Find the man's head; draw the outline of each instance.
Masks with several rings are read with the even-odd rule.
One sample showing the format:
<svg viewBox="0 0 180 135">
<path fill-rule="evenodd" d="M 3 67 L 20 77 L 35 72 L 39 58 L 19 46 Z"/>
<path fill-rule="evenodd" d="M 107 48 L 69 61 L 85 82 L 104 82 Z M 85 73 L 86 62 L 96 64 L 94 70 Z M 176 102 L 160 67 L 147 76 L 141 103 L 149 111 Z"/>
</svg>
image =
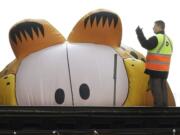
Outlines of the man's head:
<svg viewBox="0 0 180 135">
<path fill-rule="evenodd" d="M 165 30 L 165 23 L 161 20 L 157 20 L 159 21 L 155 21 L 153 29 L 154 33 L 156 34 L 160 32 L 164 32 Z"/>
</svg>

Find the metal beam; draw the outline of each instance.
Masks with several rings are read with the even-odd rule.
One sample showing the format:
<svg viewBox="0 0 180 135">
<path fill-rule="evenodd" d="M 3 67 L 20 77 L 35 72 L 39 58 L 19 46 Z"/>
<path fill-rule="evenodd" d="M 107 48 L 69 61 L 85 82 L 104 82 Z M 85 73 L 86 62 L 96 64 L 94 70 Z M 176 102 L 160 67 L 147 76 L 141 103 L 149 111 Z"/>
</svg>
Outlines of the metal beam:
<svg viewBox="0 0 180 135">
<path fill-rule="evenodd" d="M 153 134 L 173 135 L 173 130 L 176 135 L 180 132 L 180 108 L 176 107 L 163 108 L 145 107 L 123 107 L 119 108 L 103 107 L 18 107 L 0 106 L 0 134 L 12 134 L 15 130 L 15 133 L 20 134 L 41 134 L 40 132 L 45 135 L 48 134 L 53 133 L 53 131 L 58 131 L 62 134 L 80 134 L 81 131 L 83 134 L 103 134 L 103 135 L 118 134 L 132 135 Z M 95 130 L 98 133 L 94 133 Z"/>
</svg>

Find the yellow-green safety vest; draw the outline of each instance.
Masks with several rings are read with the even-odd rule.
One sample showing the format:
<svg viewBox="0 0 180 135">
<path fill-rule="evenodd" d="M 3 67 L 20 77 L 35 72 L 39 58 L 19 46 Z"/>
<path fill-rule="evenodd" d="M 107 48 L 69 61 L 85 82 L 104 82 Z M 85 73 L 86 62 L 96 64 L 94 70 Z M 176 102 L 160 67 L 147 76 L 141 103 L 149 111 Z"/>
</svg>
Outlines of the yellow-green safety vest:
<svg viewBox="0 0 180 135">
<path fill-rule="evenodd" d="M 173 49 L 172 42 L 168 36 L 164 34 L 157 34 L 156 36 L 158 41 L 158 45 L 154 48 L 148 51 L 148 53 L 146 57 L 146 61 L 145 65 L 146 69 L 157 71 L 167 71 L 168 73 L 170 65 L 170 61 Z"/>
</svg>

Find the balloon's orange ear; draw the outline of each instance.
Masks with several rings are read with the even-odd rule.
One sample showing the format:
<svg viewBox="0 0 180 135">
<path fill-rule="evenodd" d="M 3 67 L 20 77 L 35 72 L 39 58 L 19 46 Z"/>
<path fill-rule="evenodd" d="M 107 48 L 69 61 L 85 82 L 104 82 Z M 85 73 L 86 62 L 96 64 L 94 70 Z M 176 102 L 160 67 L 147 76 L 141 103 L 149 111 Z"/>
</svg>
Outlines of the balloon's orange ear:
<svg viewBox="0 0 180 135">
<path fill-rule="evenodd" d="M 45 48 L 51 46 L 62 43 L 65 41 L 64 37 L 50 24 L 47 21 L 43 20 L 33 20 L 29 19 L 20 22 L 16 24 L 10 29 L 9 36 L 10 43 L 16 57 L 18 58 L 22 58 L 34 52 Z"/>
<path fill-rule="evenodd" d="M 122 36 L 122 26 L 121 21 L 118 15 L 109 11 L 105 10 L 95 10 L 97 11 L 91 12 L 89 13 L 82 18 L 80 20 L 73 29 L 68 38 L 69 43 L 70 42 L 77 43 L 92 43 L 108 45 L 114 47 L 119 47 L 120 45 L 121 40 Z"/>
</svg>

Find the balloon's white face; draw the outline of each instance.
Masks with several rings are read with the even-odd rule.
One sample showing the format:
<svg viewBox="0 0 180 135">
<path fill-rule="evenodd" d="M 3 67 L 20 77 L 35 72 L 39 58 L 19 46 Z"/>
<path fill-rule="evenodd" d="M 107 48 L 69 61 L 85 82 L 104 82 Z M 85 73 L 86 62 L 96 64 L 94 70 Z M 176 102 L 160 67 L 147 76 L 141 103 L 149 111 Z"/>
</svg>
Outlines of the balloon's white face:
<svg viewBox="0 0 180 135">
<path fill-rule="evenodd" d="M 104 45 L 100 45 L 85 43 L 69 43 L 67 42 L 63 44 L 50 47 L 34 53 L 26 57 L 22 62 L 19 67 L 18 71 L 16 75 L 16 93 L 18 105 L 39 106 L 47 106 L 51 105 L 56 106 L 117 106 L 122 106 L 128 94 L 128 79 L 123 60 L 118 54 L 116 58 L 114 49 Z M 116 74 L 116 79 L 114 79 L 114 74 Z"/>
<path fill-rule="evenodd" d="M 58 103 L 62 104 L 63 105 L 72 105 L 72 94 L 70 89 L 68 65 L 67 60 L 66 44 L 62 44 L 50 47 L 34 53 L 28 56 L 24 59 L 23 60 L 19 67 L 18 71 L 16 75 L 16 93 L 17 101 L 18 105 L 27 105 L 31 106 L 42 105 L 46 106 L 47 105 L 58 105 Z M 61 98 L 56 101 L 55 96 Z"/>
</svg>

